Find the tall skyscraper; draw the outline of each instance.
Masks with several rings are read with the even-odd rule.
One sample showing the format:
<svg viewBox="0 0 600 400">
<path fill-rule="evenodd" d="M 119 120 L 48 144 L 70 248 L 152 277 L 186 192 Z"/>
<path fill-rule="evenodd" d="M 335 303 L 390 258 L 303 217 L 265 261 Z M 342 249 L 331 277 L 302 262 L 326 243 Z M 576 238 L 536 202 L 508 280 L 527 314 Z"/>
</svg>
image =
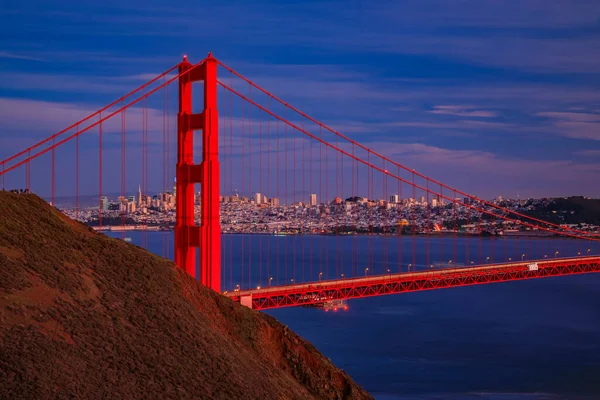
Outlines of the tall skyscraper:
<svg viewBox="0 0 600 400">
<path fill-rule="evenodd" d="M 317 195 L 315 194 L 310 194 L 310 205 L 312 206 L 316 206 L 317 204 Z"/>
<path fill-rule="evenodd" d="M 142 198 L 141 185 L 138 185 L 138 189 L 137 204 L 139 208 L 142 204 Z"/>
<path fill-rule="evenodd" d="M 256 193 L 255 197 L 256 201 L 257 206 L 258 205 L 262 204 L 262 200 L 263 196 L 262 197 L 261 193 Z"/>
<path fill-rule="evenodd" d="M 390 196 L 390 203 L 398 203 L 399 201 L 399 196 L 398 194 L 394 194 Z"/>
<path fill-rule="evenodd" d="M 102 196 L 101 199 L 101 207 L 103 211 L 108 211 L 108 197 L 106 196 Z"/>
</svg>

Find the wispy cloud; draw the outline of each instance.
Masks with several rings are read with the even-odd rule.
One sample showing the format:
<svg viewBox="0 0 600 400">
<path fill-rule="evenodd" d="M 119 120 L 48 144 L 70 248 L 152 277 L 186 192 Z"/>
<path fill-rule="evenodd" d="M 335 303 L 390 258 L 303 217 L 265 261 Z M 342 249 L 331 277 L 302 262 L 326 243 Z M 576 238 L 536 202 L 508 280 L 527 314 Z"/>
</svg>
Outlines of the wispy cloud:
<svg viewBox="0 0 600 400">
<path fill-rule="evenodd" d="M 490 118 L 497 117 L 499 113 L 492 111 L 477 109 L 479 108 L 474 106 L 454 105 L 439 105 L 434 107 L 429 112 L 433 114 L 439 114 L 452 115 L 464 117 L 469 117 Z"/>
<path fill-rule="evenodd" d="M 512 158 L 485 151 L 441 148 L 418 143 L 375 142 L 370 145 L 375 149 L 409 167 L 413 168 L 458 187 L 458 189 L 469 188 L 484 196 L 491 196 L 503 193 L 514 195 L 518 192 L 522 195 L 546 195 L 550 196 L 571 195 L 575 193 L 594 195 L 594 189 L 589 187 L 589 182 L 600 181 L 600 165 L 593 163 L 577 162 L 570 160 L 541 160 Z M 494 183 L 491 188 L 490 182 Z"/>
<path fill-rule="evenodd" d="M 590 149 L 588 150 L 581 150 L 574 152 L 575 155 L 587 157 L 600 157 L 600 149 L 596 150 L 594 149 Z"/>
<path fill-rule="evenodd" d="M 22 54 L 5 51 L 0 51 L 0 58 L 24 60 L 33 61 L 44 61 L 42 58 L 26 54 Z"/>
<path fill-rule="evenodd" d="M 547 119 L 556 132 L 561 135 L 571 138 L 578 139 L 593 140 L 600 141 L 600 114 L 596 114 L 580 112 L 541 112 L 536 115 Z"/>
</svg>

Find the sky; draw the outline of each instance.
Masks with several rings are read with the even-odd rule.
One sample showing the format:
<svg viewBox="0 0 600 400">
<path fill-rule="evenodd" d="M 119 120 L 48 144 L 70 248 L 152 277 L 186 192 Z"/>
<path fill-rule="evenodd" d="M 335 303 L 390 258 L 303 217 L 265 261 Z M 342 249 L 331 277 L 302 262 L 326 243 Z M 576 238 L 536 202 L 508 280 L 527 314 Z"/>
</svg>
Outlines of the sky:
<svg viewBox="0 0 600 400">
<path fill-rule="evenodd" d="M 0 155 L 2 159 L 73 123 L 180 61 L 184 53 L 197 62 L 209 52 L 256 83 L 333 128 L 408 167 L 482 197 L 535 197 L 581 195 L 600 198 L 600 2 L 571 0 L 448 1 L 444 0 L 390 1 L 226 1 L 216 2 L 102 1 L 6 1 L 0 11 Z"/>
</svg>

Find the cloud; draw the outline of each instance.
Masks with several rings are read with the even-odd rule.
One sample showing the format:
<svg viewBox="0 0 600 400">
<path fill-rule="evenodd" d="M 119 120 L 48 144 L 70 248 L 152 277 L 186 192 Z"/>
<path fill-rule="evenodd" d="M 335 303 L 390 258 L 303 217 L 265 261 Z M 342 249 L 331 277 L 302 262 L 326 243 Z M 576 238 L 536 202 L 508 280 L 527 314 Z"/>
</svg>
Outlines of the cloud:
<svg viewBox="0 0 600 400">
<path fill-rule="evenodd" d="M 574 154 L 579 156 L 590 157 L 600 157 L 600 149 L 596 150 L 583 150 L 575 151 Z"/>
<path fill-rule="evenodd" d="M 600 122 L 600 114 L 595 114 L 580 112 L 560 112 L 556 111 L 554 112 L 540 112 L 536 113 L 537 116 L 549 118 L 557 120 L 569 121 L 578 122 Z"/>
<path fill-rule="evenodd" d="M 575 139 L 593 140 L 598 141 L 600 140 L 600 114 L 587 113 L 581 112 L 540 112 L 535 115 L 548 119 L 550 123 L 555 129 L 557 133 L 563 136 Z"/>
<path fill-rule="evenodd" d="M 64 74 L 31 73 L 9 72 L 1 72 L 0 89 L 8 89 L 18 91 L 29 91 L 59 93 L 79 93 L 99 95 L 106 94 L 122 94 L 134 89 L 139 85 L 157 77 L 161 73 L 144 73 L 120 76 L 96 76 Z M 166 77 L 167 80 L 176 76 L 171 74 Z M 160 84 L 164 81 L 162 79 L 156 84 Z"/>
<path fill-rule="evenodd" d="M 390 12 L 388 7 L 384 13 L 382 7 L 375 11 L 378 15 L 399 24 L 406 25 L 418 21 L 420 25 L 438 27 L 496 27 L 501 29 L 530 28 L 555 28 L 555 29 L 596 25 L 600 16 L 600 8 L 597 3 L 592 2 L 565 0 L 555 0 L 551 2 L 540 0 L 505 0 L 501 2 L 483 2 L 476 0 L 465 0 L 458 2 L 449 2 L 442 0 L 431 0 L 423 1 L 413 0 L 400 4 L 393 2 L 387 3 L 393 7 L 396 6 L 396 12 Z"/>
<path fill-rule="evenodd" d="M 102 106 L 90 105 L 8 98 L 0 98 L 0 118 L 4 145 L 0 151 L 0 158 L 5 158 L 26 148 L 66 128 L 72 124 L 96 112 Z M 134 107 L 127 110 L 126 115 L 126 131 L 128 143 L 135 145 L 141 143 L 141 135 L 143 110 L 139 107 Z M 161 109 L 148 108 L 148 131 L 151 142 L 157 143 L 162 140 L 161 136 L 163 127 L 163 114 Z M 108 145 L 120 143 L 120 135 L 115 135 L 121 133 L 121 115 L 117 114 L 102 124 L 105 143 Z M 78 126 L 80 130 L 98 121 L 96 117 Z M 97 126 L 82 134 L 87 137 L 98 133 L 99 127 Z M 60 140 L 75 133 L 75 128 L 62 135 Z M 18 137 L 20 141 L 10 142 L 4 138 Z M 174 123 L 174 116 L 171 120 L 171 132 L 175 132 Z M 117 109 L 115 108 L 107 111 L 104 116 Z"/>
<path fill-rule="evenodd" d="M 599 196 L 598 189 L 590 186 L 590 182 L 600 181 L 600 164 L 579 162 L 564 159 L 550 160 L 521 159 L 502 156 L 488 151 L 452 149 L 426 145 L 422 143 L 399 143 L 382 141 L 369 144 L 372 148 L 410 168 L 414 168 L 434 178 L 455 186 L 459 189 L 472 190 L 480 196 L 493 196 L 499 194 L 514 196 L 519 191 L 521 195 L 534 196 L 552 196 L 571 195 L 578 193 L 594 196 Z"/>
<path fill-rule="evenodd" d="M 497 112 L 490 111 L 477 109 L 478 108 L 474 106 L 454 105 L 439 105 L 434 107 L 429 112 L 433 114 L 439 114 L 452 115 L 466 117 L 493 118 L 498 116 Z"/>
<path fill-rule="evenodd" d="M 4 51 L 0 51 L 0 58 L 24 60 L 33 61 L 45 61 L 41 58 L 25 54 L 21 54 L 10 52 Z"/>
</svg>

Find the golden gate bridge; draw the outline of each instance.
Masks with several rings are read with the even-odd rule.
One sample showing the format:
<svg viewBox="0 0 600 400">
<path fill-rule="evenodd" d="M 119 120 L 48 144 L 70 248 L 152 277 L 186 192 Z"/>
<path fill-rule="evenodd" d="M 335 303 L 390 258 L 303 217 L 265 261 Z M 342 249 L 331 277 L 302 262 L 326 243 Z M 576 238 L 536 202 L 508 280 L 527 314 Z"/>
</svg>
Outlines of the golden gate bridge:
<svg viewBox="0 0 600 400">
<path fill-rule="evenodd" d="M 184 57 L 183 61 L 94 113 L 0 162 L 3 190 L 18 187 L 42 194 L 55 206 L 57 190 L 74 196 L 76 218 L 85 211 L 80 206 L 80 187 L 97 192 L 97 223 L 102 228 L 106 209 L 101 200 L 114 182 L 120 182 L 120 199 L 139 187 L 140 198 L 149 199 L 152 190 L 168 191 L 174 163 L 175 183 L 174 262 L 204 285 L 254 309 L 312 305 L 329 301 L 489 283 L 597 272 L 600 268 L 600 234 L 546 221 L 505 206 L 478 197 L 424 175 L 348 137 L 304 113 L 210 55 L 194 65 Z M 333 235 L 293 235 L 294 246 L 282 246 L 263 235 L 243 233 L 234 241 L 234 234 L 227 235 L 224 227 L 264 225 L 264 212 L 279 221 L 285 221 L 288 208 L 293 208 L 297 226 L 307 228 L 317 219 L 321 223 L 309 232 L 317 234 L 324 224 Z M 257 197 L 224 224 L 221 211 L 223 203 L 236 192 Z M 537 239 L 516 244 L 507 240 L 488 240 L 489 234 L 508 226 Z M 350 237 L 351 247 L 344 238 L 348 225 L 360 226 L 367 239 L 367 251 L 359 251 L 357 234 Z M 141 229 L 148 229 L 150 216 L 146 212 L 139 216 Z M 125 225 L 131 212 L 126 209 L 119 211 L 120 223 Z M 148 247 L 147 230 L 143 230 L 143 247 Z M 266 192 L 272 201 L 264 204 L 261 196 Z M 349 204 L 348 199 L 363 199 L 359 204 Z M 562 240 L 560 251 L 556 250 L 556 240 Z M 317 197 L 327 201 L 311 205 Z M 375 240 L 382 230 L 383 240 Z"/>
</svg>

